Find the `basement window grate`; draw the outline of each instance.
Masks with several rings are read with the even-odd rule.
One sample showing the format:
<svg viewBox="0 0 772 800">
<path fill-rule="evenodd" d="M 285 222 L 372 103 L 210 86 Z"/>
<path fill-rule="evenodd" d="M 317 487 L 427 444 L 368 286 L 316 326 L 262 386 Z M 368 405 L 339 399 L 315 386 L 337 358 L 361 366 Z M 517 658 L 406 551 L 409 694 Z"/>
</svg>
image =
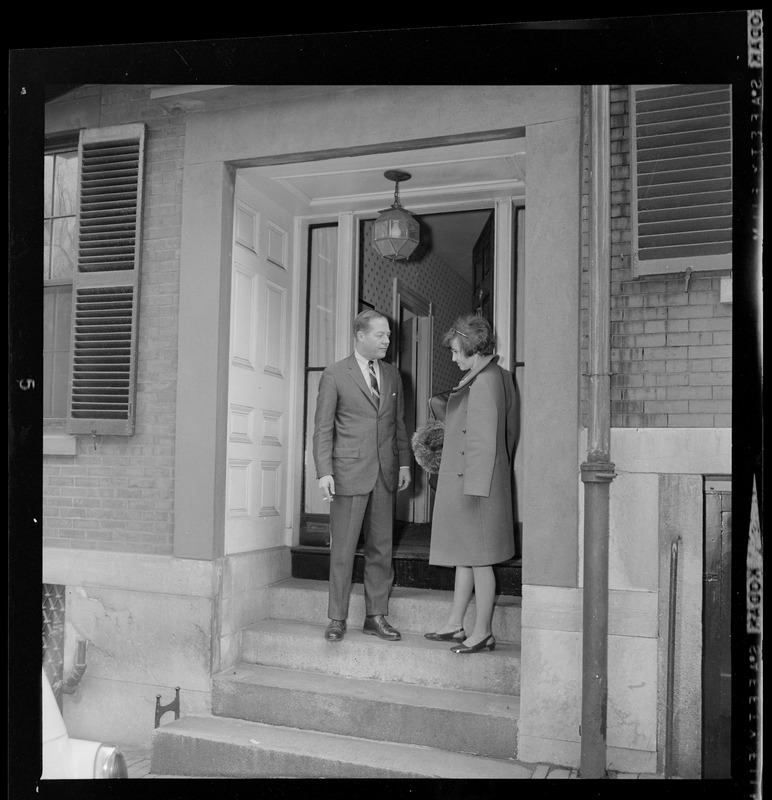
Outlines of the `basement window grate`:
<svg viewBox="0 0 772 800">
<path fill-rule="evenodd" d="M 65 605 L 65 586 L 61 585 L 43 583 L 42 588 L 42 666 L 52 686 L 63 678 L 64 649 Z"/>
</svg>

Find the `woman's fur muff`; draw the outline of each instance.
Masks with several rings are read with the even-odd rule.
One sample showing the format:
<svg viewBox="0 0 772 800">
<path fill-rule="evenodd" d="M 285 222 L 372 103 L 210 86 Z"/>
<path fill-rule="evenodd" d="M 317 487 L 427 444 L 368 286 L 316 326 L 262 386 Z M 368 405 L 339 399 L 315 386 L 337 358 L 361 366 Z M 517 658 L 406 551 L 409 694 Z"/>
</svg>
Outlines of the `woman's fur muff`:
<svg viewBox="0 0 772 800">
<path fill-rule="evenodd" d="M 412 438 L 412 444 L 416 462 L 427 472 L 431 474 L 438 474 L 440 466 L 444 436 L 444 424 L 438 420 L 429 420 L 417 429 Z"/>
</svg>

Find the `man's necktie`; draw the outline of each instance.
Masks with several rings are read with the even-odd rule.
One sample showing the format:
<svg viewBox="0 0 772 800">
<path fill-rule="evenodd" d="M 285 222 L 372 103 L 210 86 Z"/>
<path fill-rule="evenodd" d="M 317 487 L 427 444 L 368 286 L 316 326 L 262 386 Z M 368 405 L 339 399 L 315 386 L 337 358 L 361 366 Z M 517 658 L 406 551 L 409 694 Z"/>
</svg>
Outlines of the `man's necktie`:
<svg viewBox="0 0 772 800">
<path fill-rule="evenodd" d="M 374 368 L 374 364 L 373 360 L 368 362 L 368 367 L 370 383 L 371 390 L 376 400 L 379 400 L 380 396 L 378 384 L 377 379 Z"/>
</svg>

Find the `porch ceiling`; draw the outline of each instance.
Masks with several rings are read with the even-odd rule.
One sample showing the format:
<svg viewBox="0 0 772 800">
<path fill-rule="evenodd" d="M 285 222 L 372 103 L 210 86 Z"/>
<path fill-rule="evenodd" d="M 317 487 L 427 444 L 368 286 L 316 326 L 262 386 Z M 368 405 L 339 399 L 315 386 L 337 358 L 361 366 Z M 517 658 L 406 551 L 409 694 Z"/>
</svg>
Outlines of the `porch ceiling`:
<svg viewBox="0 0 772 800">
<path fill-rule="evenodd" d="M 399 184 L 400 204 L 421 218 L 421 223 L 430 227 L 434 252 L 471 283 L 471 252 L 496 198 L 508 197 L 525 201 L 525 138 L 520 138 L 320 160 L 308 162 L 244 168 L 239 170 L 240 176 L 257 189 L 272 197 L 283 196 L 307 210 L 309 217 L 328 217 L 336 213 L 351 212 L 374 217 L 394 202 L 394 183 L 383 176 L 387 170 L 396 169 L 410 173 L 411 179 Z"/>
</svg>

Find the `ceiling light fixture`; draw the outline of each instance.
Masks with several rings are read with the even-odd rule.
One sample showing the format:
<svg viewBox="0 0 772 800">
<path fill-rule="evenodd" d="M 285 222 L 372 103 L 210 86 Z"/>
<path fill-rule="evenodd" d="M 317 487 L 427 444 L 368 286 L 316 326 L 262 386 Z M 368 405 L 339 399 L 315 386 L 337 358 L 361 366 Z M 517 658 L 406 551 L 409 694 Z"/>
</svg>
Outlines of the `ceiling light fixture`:
<svg viewBox="0 0 772 800">
<path fill-rule="evenodd" d="M 408 259 L 419 243 L 420 225 L 411 213 L 402 207 L 399 201 L 399 183 L 411 179 L 411 174 L 396 170 L 388 170 L 383 174 L 387 179 L 395 182 L 395 200 L 390 209 L 382 211 L 374 224 L 373 231 L 373 246 L 380 255 L 394 261 Z"/>
</svg>

